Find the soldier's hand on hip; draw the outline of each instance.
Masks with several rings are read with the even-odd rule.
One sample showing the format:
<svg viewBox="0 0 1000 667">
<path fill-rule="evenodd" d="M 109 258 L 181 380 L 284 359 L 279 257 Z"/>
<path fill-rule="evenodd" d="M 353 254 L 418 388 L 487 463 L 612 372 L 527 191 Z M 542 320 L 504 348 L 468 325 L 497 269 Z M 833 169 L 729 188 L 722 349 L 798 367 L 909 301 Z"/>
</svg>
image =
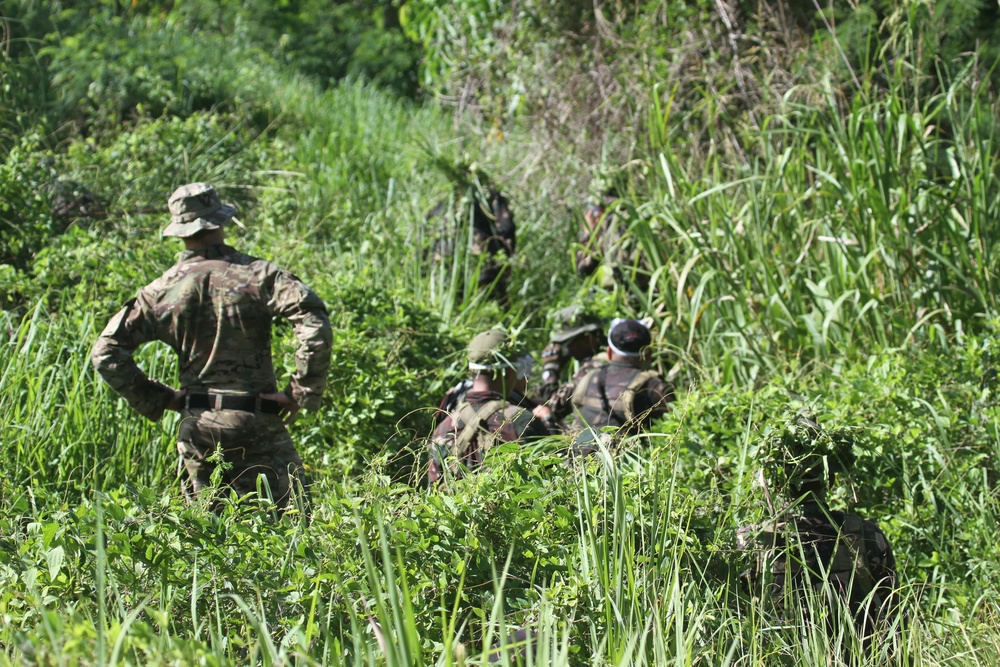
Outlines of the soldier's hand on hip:
<svg viewBox="0 0 1000 667">
<path fill-rule="evenodd" d="M 286 425 L 291 424 L 296 418 L 301 408 L 297 402 L 286 393 L 282 392 L 276 392 L 274 393 L 263 393 L 258 396 L 262 399 L 274 401 L 282 405 L 281 412 L 278 414 Z"/>
</svg>

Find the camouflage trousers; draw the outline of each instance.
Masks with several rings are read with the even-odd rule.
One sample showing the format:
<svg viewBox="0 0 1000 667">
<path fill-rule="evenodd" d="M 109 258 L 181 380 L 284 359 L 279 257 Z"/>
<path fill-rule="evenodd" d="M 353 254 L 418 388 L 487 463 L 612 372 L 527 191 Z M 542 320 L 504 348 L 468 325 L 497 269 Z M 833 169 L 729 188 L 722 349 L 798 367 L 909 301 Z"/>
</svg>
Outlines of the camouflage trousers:
<svg viewBox="0 0 1000 667">
<path fill-rule="evenodd" d="M 180 457 L 179 467 L 187 471 L 187 479 L 182 481 L 182 488 L 189 501 L 197 500 L 211 484 L 211 478 L 218 464 L 210 459 L 219 449 L 222 455 L 221 487 L 233 489 L 239 496 L 257 493 L 258 488 L 266 495 L 270 496 L 279 508 L 284 509 L 294 494 L 307 506 L 309 483 L 301 459 L 287 430 L 279 416 L 232 410 L 207 410 L 197 409 L 182 411 L 177 446 Z"/>
</svg>

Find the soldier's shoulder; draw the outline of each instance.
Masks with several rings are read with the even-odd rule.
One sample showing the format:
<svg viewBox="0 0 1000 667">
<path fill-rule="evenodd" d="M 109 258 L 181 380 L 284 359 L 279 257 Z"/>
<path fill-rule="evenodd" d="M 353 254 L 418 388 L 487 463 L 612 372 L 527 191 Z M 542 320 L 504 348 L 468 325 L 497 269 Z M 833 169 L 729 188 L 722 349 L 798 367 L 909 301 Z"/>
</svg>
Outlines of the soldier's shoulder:
<svg viewBox="0 0 1000 667">
<path fill-rule="evenodd" d="M 501 411 L 505 421 L 510 421 L 530 419 L 532 415 L 530 411 L 523 407 L 514 404 L 509 402 L 506 402 Z"/>
<path fill-rule="evenodd" d="M 435 428 L 431 437 L 435 440 L 439 440 L 450 436 L 454 436 L 456 429 L 456 425 L 455 420 L 452 414 L 449 413 L 444 415 L 442 419 Z"/>
<path fill-rule="evenodd" d="M 889 549 L 889 544 L 888 539 L 876 522 L 853 514 L 845 515 L 845 526 L 849 523 L 856 526 L 855 531 L 861 535 L 869 546 L 878 550 L 885 551 Z"/>
</svg>

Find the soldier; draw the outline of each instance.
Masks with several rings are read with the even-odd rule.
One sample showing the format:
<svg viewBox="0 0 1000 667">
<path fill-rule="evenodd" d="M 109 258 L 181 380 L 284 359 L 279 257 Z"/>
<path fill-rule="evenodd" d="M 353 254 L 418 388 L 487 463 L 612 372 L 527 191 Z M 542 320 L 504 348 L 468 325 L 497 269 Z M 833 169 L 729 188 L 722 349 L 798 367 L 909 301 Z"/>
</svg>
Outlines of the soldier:
<svg viewBox="0 0 1000 667">
<path fill-rule="evenodd" d="M 453 478 L 460 478 L 468 471 L 474 471 L 481 465 L 489 449 L 495 444 L 503 442 L 525 442 L 551 434 L 549 429 L 528 410 L 512 404 L 508 399 L 517 382 L 517 360 L 522 356 L 514 349 L 508 333 L 494 329 L 478 334 L 468 345 L 468 358 L 473 384 L 454 410 L 445 416 L 432 435 L 429 445 L 429 479 L 432 484 L 439 482 L 447 475 Z"/>
<path fill-rule="evenodd" d="M 533 365 L 533 360 L 530 355 L 525 355 L 516 360 L 515 364 L 517 373 L 513 388 L 507 400 L 513 404 L 531 411 L 535 416 L 545 422 L 547 426 L 551 427 L 552 412 L 549 407 L 540 404 L 527 395 L 527 382 L 530 376 Z M 474 382 L 471 377 L 462 380 L 448 390 L 438 407 L 434 415 L 433 423 L 435 427 L 441 423 L 449 413 L 453 412 L 461 402 L 465 400 L 466 394 L 472 389 Z"/>
<path fill-rule="evenodd" d="M 616 187 L 612 185 L 602 189 L 598 203 L 587 204 L 584 217 L 585 224 L 578 240 L 579 248 L 575 253 L 576 269 L 579 276 L 584 278 L 599 272 L 598 276 L 601 287 L 614 291 L 616 284 L 627 288 L 633 285 L 640 291 L 645 291 L 649 284 L 649 272 L 644 260 L 641 249 L 628 231 L 628 220 L 614 210 L 620 198 Z"/>
<path fill-rule="evenodd" d="M 181 414 L 177 448 L 189 479 L 183 488 L 190 501 L 206 489 L 217 463 L 208 460 L 219 447 L 225 465 L 221 480 L 241 496 L 257 490 L 258 476 L 262 475 L 278 508 L 287 507 L 293 479 L 305 490 L 307 482 L 302 463 L 286 428 L 301 408 L 318 409 L 325 384 L 332 336 L 325 306 L 318 296 L 293 275 L 264 260 L 245 255 L 224 244 L 224 227 L 235 214 L 235 208 L 222 203 L 212 185 L 194 182 L 177 189 L 168 200 L 171 222 L 161 234 L 182 239 L 186 248 L 175 265 L 137 293 L 109 323 L 93 347 L 92 362 L 105 381 L 144 417 L 157 422 L 167 409 Z M 174 389 L 145 375 L 132 357 L 137 348 L 155 339 L 171 346 L 180 357 L 180 389 Z M 275 315 L 290 320 L 299 343 L 295 369 L 285 390 L 278 392 L 271 357 L 271 325 Z"/>
<path fill-rule="evenodd" d="M 740 528 L 737 532 L 737 547 L 754 555 L 754 566 L 741 574 L 741 579 L 754 595 L 766 599 L 779 611 L 789 611 L 791 618 L 815 619 L 817 610 L 826 609 L 827 628 L 832 638 L 837 632 L 837 621 L 845 615 L 840 611 L 846 602 L 846 611 L 855 622 L 865 652 L 889 628 L 898 611 L 897 577 L 895 561 L 887 538 L 877 525 L 856 515 L 830 509 L 826 502 L 826 490 L 833 482 L 835 473 L 848 471 L 854 463 L 851 440 L 841 434 L 825 432 L 813 419 L 800 418 L 771 438 L 759 475 L 768 503 L 772 502 L 771 488 L 777 490 L 775 496 L 788 502 L 787 506 L 772 511 L 773 517 L 764 523 Z"/>
<path fill-rule="evenodd" d="M 603 350 L 604 334 L 599 318 L 587 312 L 583 306 L 575 305 L 556 311 L 554 325 L 549 344 L 542 352 L 543 371 L 538 396 L 543 403 L 549 401 L 560 387 L 562 380 L 562 370 L 574 359 L 581 363 L 580 372 L 605 364 L 606 360 L 599 356 Z"/>
<path fill-rule="evenodd" d="M 576 381 L 571 399 L 576 414 L 574 430 L 579 432 L 574 443 L 574 454 L 584 456 L 594 452 L 602 429 L 609 426 L 618 427 L 616 439 L 635 434 L 648 427 L 652 420 L 666 413 L 674 397 L 673 389 L 656 371 L 647 369 L 648 353 L 651 337 L 649 330 L 641 321 L 625 319 L 614 319 L 611 325 L 608 337 L 607 364 L 590 370 Z M 606 436 L 602 440 L 608 445 L 612 440 Z"/>
<path fill-rule="evenodd" d="M 472 230 L 471 254 L 479 263 L 478 287 L 486 291 L 488 297 L 497 301 L 503 309 L 509 308 L 508 284 L 510 276 L 509 260 L 516 252 L 516 228 L 508 200 L 498 189 L 490 188 L 483 202 L 477 186 L 465 185 L 465 194 L 461 195 L 453 212 L 449 212 L 447 202 L 441 202 L 427 215 L 427 219 L 440 218 L 444 225 L 434 247 L 434 259 L 438 262 L 454 253 L 456 243 L 463 243 L 466 237 L 464 224 L 471 218 Z M 468 207 L 471 203 L 471 217 Z"/>
</svg>

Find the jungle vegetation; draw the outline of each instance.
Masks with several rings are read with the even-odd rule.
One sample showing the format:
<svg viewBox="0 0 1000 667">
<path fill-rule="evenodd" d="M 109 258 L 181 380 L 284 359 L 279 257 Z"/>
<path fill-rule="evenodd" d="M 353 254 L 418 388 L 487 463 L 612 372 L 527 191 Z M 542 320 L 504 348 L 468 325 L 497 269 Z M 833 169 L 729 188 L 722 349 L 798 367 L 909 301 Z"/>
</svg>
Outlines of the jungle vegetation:
<svg viewBox="0 0 1000 667">
<path fill-rule="evenodd" d="M 996 402 L 1000 278 L 998 73 L 1000 8 L 982 0 L 516 0 L 130 0 L 3 0 L 0 4 L 0 542 L 0 665 L 453 665 L 485 663 L 491 646 L 519 626 L 536 630 L 538 665 L 996 665 L 1000 658 L 1000 405 Z M 325 299 L 334 328 L 333 362 L 323 408 L 296 421 L 292 433 L 314 481 L 312 522 L 228 501 L 220 516 L 184 503 L 178 490 L 173 419 L 147 423 L 97 379 L 87 356 L 95 338 L 119 306 L 171 264 L 180 246 L 161 238 L 169 192 L 191 181 L 210 181 L 242 211 L 229 237 L 238 248 L 292 269 Z M 530 448 L 499 447 L 486 470 L 443 491 L 426 489 L 422 448 L 441 394 L 465 374 L 464 344 L 478 331 L 500 323 L 541 351 L 556 308 L 582 302 L 607 316 L 652 317 L 657 365 L 672 376 L 680 399 L 652 432 L 582 466 L 566 466 L 558 436 Z M 775 613 L 738 586 L 748 558 L 735 552 L 736 527 L 765 517 L 769 504 L 754 475 L 761 444 L 801 409 L 853 437 L 857 465 L 832 500 L 878 522 L 894 546 L 903 602 L 893 654 L 864 655 L 850 618 L 834 618 L 835 634 Z M 449 264 L 429 260 L 442 225 L 426 213 L 475 182 L 496 184 L 509 196 L 519 231 L 507 312 L 469 287 L 477 259 L 460 247 Z M 619 190 L 616 213 L 644 258 L 639 274 L 609 290 L 574 273 L 573 258 L 585 204 L 610 184 Z M 168 381 L 177 372 L 171 350 L 151 344 L 139 354 L 145 371 Z M 276 346 L 281 374 L 293 367 L 291 331 L 280 329 Z"/>
</svg>

